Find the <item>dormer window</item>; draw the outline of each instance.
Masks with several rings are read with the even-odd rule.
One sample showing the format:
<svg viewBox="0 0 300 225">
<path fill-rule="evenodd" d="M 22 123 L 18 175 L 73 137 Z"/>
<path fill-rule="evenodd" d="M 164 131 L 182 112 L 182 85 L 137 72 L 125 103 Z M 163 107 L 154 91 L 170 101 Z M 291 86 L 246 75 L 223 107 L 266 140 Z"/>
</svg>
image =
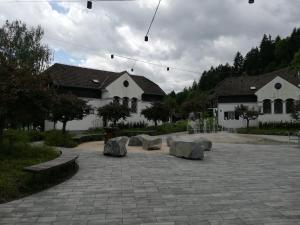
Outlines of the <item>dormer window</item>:
<svg viewBox="0 0 300 225">
<path fill-rule="evenodd" d="M 99 82 L 99 80 L 95 79 L 93 79 L 92 82 L 98 84 Z"/>
</svg>

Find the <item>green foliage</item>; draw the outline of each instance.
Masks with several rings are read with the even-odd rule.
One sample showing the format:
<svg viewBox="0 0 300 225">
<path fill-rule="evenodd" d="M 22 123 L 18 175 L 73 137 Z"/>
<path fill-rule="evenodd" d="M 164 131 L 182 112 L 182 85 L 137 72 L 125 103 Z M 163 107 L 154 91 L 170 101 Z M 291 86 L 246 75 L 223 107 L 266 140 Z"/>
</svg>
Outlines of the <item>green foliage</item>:
<svg viewBox="0 0 300 225">
<path fill-rule="evenodd" d="M 27 134 L 29 137 L 30 142 L 42 141 L 44 138 L 44 133 L 40 131 L 35 130 L 31 130 L 27 132 Z"/>
<path fill-rule="evenodd" d="M 292 62 L 292 67 L 296 69 L 296 70 L 300 70 L 300 48 L 297 53 L 295 55 Z"/>
<path fill-rule="evenodd" d="M 169 133 L 183 132 L 187 131 L 187 122 L 186 120 L 182 120 L 174 123 L 166 123 L 160 126 L 157 126 L 155 129 L 155 134 L 153 135 L 171 134 Z M 151 129 L 150 127 L 149 129 Z"/>
<path fill-rule="evenodd" d="M 253 108 L 248 109 L 250 108 L 249 107 L 242 104 L 240 105 L 239 105 L 235 108 L 235 112 L 239 115 L 240 119 L 241 117 L 242 119 L 247 121 L 247 128 L 249 128 L 249 122 L 250 120 L 254 120 L 258 118 L 259 112 Z"/>
<path fill-rule="evenodd" d="M 72 94 L 61 94 L 53 97 L 51 113 L 50 119 L 55 122 L 59 121 L 63 123 L 63 127 L 62 130 L 64 134 L 66 130 L 66 125 L 68 121 L 76 120 L 80 120 L 84 117 L 89 114 L 91 108 L 84 100 L 80 99 L 74 95 Z"/>
<path fill-rule="evenodd" d="M 30 136 L 29 138 L 28 132 L 20 130 L 9 129 L 4 132 L 3 137 L 4 141 L 6 141 L 12 144 L 15 143 L 21 142 L 24 143 L 28 143 L 30 140 Z"/>
<path fill-rule="evenodd" d="M 187 122 L 186 120 L 182 120 L 174 123 L 165 123 L 161 125 L 157 126 L 151 126 L 143 128 L 125 128 L 121 129 L 118 133 L 118 136 L 135 136 L 141 134 L 156 135 L 171 134 L 169 133 L 183 132 L 187 130 Z"/>
<path fill-rule="evenodd" d="M 127 123 L 122 122 L 123 123 L 118 123 L 117 126 L 119 129 L 137 128 L 143 128 L 147 127 L 147 124 L 144 122 Z"/>
<path fill-rule="evenodd" d="M 59 153 L 52 148 L 41 145 L 37 145 L 33 146 L 27 143 L 23 142 L 25 139 L 24 133 L 18 133 L 13 131 L 9 131 L 0 146 L 0 203 L 35 192 L 44 188 L 40 182 L 36 182 L 32 175 L 23 171 L 24 167 L 32 165 L 51 160 L 58 157 Z M 11 136 L 14 136 L 13 140 L 15 140 L 12 144 L 11 140 Z"/>
<path fill-rule="evenodd" d="M 235 76 L 237 76 L 241 75 L 242 72 L 244 68 L 244 59 L 241 53 L 239 52 L 238 51 L 234 59 L 233 66 L 233 72 Z"/>
<path fill-rule="evenodd" d="M 104 121 L 112 121 L 114 125 L 115 126 L 116 126 L 118 121 L 121 119 L 127 120 L 125 119 L 130 116 L 130 112 L 129 108 L 121 104 L 112 102 L 112 103 L 106 105 L 102 107 L 98 108 L 98 115 L 103 118 Z"/>
<path fill-rule="evenodd" d="M 299 128 L 276 128 L 278 127 L 272 128 L 258 128 L 252 127 L 250 128 L 241 128 L 237 129 L 237 133 L 246 134 L 266 135 L 275 135 L 288 136 L 290 132 L 291 133 L 298 132 L 299 130 Z"/>
<path fill-rule="evenodd" d="M 291 129 L 293 130 L 297 129 L 300 130 L 300 123 L 294 122 L 268 122 L 264 123 L 260 122 L 259 124 L 259 128 L 262 129 L 283 129 L 287 130 Z"/>
<path fill-rule="evenodd" d="M 48 88 L 46 84 L 45 76 L 40 76 L 43 70 L 50 64 L 52 53 L 46 45 L 42 44 L 43 32 L 42 27 L 33 28 L 29 28 L 24 24 L 19 21 L 10 22 L 6 21 L 4 25 L 0 29 L 0 136 L 5 127 L 17 127 L 26 126 L 30 124 L 38 124 L 44 119 L 48 109 L 48 105 L 46 104 L 48 97 Z"/>
<path fill-rule="evenodd" d="M 157 122 L 160 121 L 165 122 L 169 120 L 170 113 L 170 109 L 164 104 L 160 102 L 154 102 L 151 107 L 147 107 L 147 108 L 142 110 L 141 114 L 148 120 L 150 120 L 154 121 L 155 125 L 156 126 L 157 126 Z"/>
<path fill-rule="evenodd" d="M 195 93 L 198 95 L 205 94 L 210 95 L 215 87 L 222 81 L 228 77 L 245 75 L 257 75 L 268 72 L 287 67 L 292 63 L 294 67 L 299 64 L 300 53 L 295 54 L 300 51 L 300 28 L 295 28 L 289 37 L 283 38 L 277 36 L 274 41 L 270 35 L 264 35 L 258 47 L 253 47 L 250 51 L 245 54 L 244 58 L 240 52 L 235 55 L 232 66 L 228 63 L 220 65 L 216 67 L 212 67 L 207 71 L 203 72 L 198 83 L 194 82 L 192 86 L 176 94 L 173 92 L 169 96 L 176 100 L 177 105 L 181 108 L 184 103 L 191 101 L 191 93 Z M 175 109 L 178 113 L 181 110 Z"/>
<path fill-rule="evenodd" d="M 24 143 L 40 141 L 44 139 L 44 133 L 39 131 L 33 130 L 28 131 L 16 129 L 7 129 L 9 130 L 5 130 L 3 134 L 3 139 L 10 142 L 11 143 L 20 142 Z"/>
<path fill-rule="evenodd" d="M 104 140 L 104 131 L 103 133 L 85 134 L 80 134 L 73 137 L 72 140 L 73 140 L 77 143 L 75 144 L 80 144 L 85 142 L 89 142 L 100 141 Z"/>
<path fill-rule="evenodd" d="M 181 105 L 181 109 L 184 116 L 187 117 L 189 113 L 193 112 L 196 113 L 201 112 L 205 112 L 208 103 L 207 96 L 203 94 L 199 94 L 192 96 Z M 191 94 L 193 93 L 192 91 Z"/>
<path fill-rule="evenodd" d="M 45 144 L 49 146 L 54 146 L 61 147 L 72 148 L 77 146 L 77 143 L 73 140 L 73 136 L 70 133 L 66 132 L 65 133 L 61 131 L 55 130 L 51 130 L 53 131 L 49 131 L 45 132 Z"/>
</svg>

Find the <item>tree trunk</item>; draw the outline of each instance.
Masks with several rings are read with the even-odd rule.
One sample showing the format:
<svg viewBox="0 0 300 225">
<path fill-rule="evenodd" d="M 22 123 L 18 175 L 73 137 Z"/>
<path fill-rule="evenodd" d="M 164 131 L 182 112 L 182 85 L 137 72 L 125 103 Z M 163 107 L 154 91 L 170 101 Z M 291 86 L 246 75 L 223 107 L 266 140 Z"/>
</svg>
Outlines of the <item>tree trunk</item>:
<svg viewBox="0 0 300 225">
<path fill-rule="evenodd" d="M 155 126 L 156 128 L 157 124 L 157 120 L 154 120 Z"/>
<path fill-rule="evenodd" d="M 173 121 L 173 113 L 170 113 L 170 123 L 174 122 Z"/>
<path fill-rule="evenodd" d="M 62 133 L 65 134 L 66 132 L 66 128 L 67 122 L 65 121 L 63 122 Z"/>
<path fill-rule="evenodd" d="M 247 131 L 249 128 L 249 120 L 247 118 Z"/>
<path fill-rule="evenodd" d="M 0 144 L 2 142 L 3 136 L 5 125 L 5 124 L 4 120 L 0 120 Z"/>
<path fill-rule="evenodd" d="M 4 129 L 1 125 L 0 130 L 0 145 L 2 143 L 3 135 L 3 131 Z"/>
</svg>

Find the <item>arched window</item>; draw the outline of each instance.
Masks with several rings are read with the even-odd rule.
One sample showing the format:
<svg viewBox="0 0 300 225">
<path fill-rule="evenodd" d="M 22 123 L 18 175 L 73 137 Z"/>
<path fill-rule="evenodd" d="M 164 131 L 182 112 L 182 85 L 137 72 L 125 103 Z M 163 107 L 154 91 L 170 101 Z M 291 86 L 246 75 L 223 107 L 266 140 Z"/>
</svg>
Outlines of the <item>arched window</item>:
<svg viewBox="0 0 300 225">
<path fill-rule="evenodd" d="M 288 114 L 293 113 L 294 109 L 294 103 L 295 105 L 294 100 L 295 99 L 287 99 L 286 102 L 286 113 Z"/>
<path fill-rule="evenodd" d="M 274 102 L 274 113 L 277 114 L 282 114 L 283 112 L 283 101 L 280 99 L 276 99 Z"/>
<path fill-rule="evenodd" d="M 131 112 L 133 113 L 137 113 L 137 105 L 138 101 L 137 103 L 137 98 L 132 98 L 131 101 Z"/>
<path fill-rule="evenodd" d="M 269 99 L 265 99 L 263 102 L 263 113 L 266 114 L 271 114 L 271 100 Z"/>
<path fill-rule="evenodd" d="M 129 98 L 128 97 L 124 97 L 123 100 L 123 106 L 124 106 L 128 108 L 129 102 Z"/>
<path fill-rule="evenodd" d="M 116 96 L 113 98 L 113 103 L 118 104 L 120 104 L 120 97 Z"/>
</svg>

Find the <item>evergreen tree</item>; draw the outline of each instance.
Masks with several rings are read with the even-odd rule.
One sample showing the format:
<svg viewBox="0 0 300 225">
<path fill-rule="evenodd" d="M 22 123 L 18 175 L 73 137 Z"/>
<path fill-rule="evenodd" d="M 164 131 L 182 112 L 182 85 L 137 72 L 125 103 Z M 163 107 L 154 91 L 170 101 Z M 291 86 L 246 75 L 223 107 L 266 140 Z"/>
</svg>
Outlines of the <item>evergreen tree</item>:
<svg viewBox="0 0 300 225">
<path fill-rule="evenodd" d="M 267 67 L 270 65 L 269 64 L 275 59 L 275 53 L 274 55 L 275 47 L 274 41 L 273 41 L 271 36 L 264 35 L 260 45 L 260 56 L 261 64 L 259 65 L 261 68 L 260 67 L 260 71 L 264 72 L 268 72 L 272 69 Z"/>
<path fill-rule="evenodd" d="M 292 62 L 292 67 L 298 71 L 299 73 L 300 71 L 300 48 L 297 53 L 296 53 Z"/>
<path fill-rule="evenodd" d="M 240 52 L 237 52 L 234 59 L 233 67 L 233 71 L 236 77 L 237 76 L 238 76 L 242 74 L 244 65 L 244 58 Z"/>
<path fill-rule="evenodd" d="M 260 53 L 258 48 L 253 48 L 246 54 L 245 59 L 244 65 L 244 69 L 246 73 L 246 74 L 250 75 L 254 75 L 258 74 L 261 71 L 260 66 Z"/>
</svg>

